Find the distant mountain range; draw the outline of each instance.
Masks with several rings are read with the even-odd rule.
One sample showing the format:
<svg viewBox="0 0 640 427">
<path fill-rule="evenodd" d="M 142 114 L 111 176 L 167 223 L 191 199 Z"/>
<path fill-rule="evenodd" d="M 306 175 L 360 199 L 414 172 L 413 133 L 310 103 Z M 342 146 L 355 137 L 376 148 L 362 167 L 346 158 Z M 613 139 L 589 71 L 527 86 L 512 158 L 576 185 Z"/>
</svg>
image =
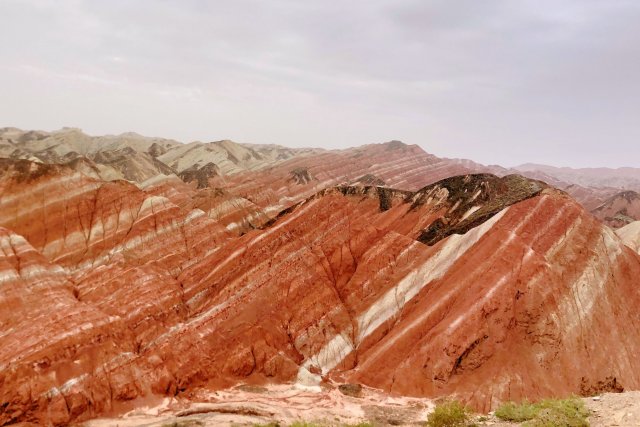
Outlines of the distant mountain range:
<svg viewBox="0 0 640 427">
<path fill-rule="evenodd" d="M 187 182 L 196 182 L 200 188 L 209 186 L 209 180 L 213 179 L 213 185 L 226 188 L 227 177 L 245 172 L 284 169 L 288 172 L 296 167 L 316 167 L 314 163 L 322 164 L 325 159 L 339 159 L 338 163 L 356 153 L 360 153 L 368 146 L 339 150 L 330 150 L 307 148 L 290 148 L 277 145 L 242 144 L 227 140 L 208 142 L 193 142 L 185 144 L 170 139 L 147 137 L 134 133 L 92 137 L 75 128 L 65 128 L 56 132 L 26 131 L 14 128 L 1 128 L 0 133 L 0 157 L 29 160 L 60 165 L 82 158 L 90 161 L 76 165 L 105 180 L 126 179 L 144 187 L 146 182 L 176 176 Z M 390 182 L 385 184 L 414 190 L 443 178 L 457 174 L 476 173 L 491 173 L 502 176 L 514 173 L 543 181 L 570 194 L 598 218 L 616 229 L 640 218 L 640 209 L 636 200 L 640 199 L 640 168 L 589 168 L 573 169 L 534 164 L 526 164 L 512 168 L 497 166 L 486 166 L 469 160 L 440 158 L 425 152 L 417 146 L 410 146 L 411 153 L 406 165 L 401 164 L 397 167 L 408 167 L 408 172 L 419 175 L 406 182 Z M 382 183 L 375 166 L 360 162 L 358 172 Z M 345 180 L 333 179 L 315 183 L 315 188 L 360 178 L 348 175 Z M 389 147 L 406 145 L 398 141 L 391 141 Z"/>
</svg>

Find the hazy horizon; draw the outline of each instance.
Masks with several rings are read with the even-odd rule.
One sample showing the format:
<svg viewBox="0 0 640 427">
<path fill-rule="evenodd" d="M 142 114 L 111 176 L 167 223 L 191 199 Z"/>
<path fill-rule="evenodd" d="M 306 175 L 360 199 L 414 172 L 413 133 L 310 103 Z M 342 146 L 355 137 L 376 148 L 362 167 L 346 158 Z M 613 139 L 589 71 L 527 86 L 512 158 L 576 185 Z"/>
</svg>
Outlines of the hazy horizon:
<svg viewBox="0 0 640 427">
<path fill-rule="evenodd" d="M 505 1 L 445 0 L 356 1 L 345 3 L 330 1 L 188 1 L 7 0 L 0 3 L 0 14 L 6 18 L 0 32 L 1 121 L 3 125 L 27 129 L 55 130 L 65 126 L 76 127 L 93 136 L 129 132 L 174 139 L 182 142 L 230 139 L 238 142 L 299 147 L 344 148 L 397 139 L 441 157 L 470 159 L 477 162 L 511 167 L 525 163 L 575 167 L 640 167 L 640 128 L 635 117 L 640 108 L 640 27 L 640 3 L 629 0 Z"/>
</svg>

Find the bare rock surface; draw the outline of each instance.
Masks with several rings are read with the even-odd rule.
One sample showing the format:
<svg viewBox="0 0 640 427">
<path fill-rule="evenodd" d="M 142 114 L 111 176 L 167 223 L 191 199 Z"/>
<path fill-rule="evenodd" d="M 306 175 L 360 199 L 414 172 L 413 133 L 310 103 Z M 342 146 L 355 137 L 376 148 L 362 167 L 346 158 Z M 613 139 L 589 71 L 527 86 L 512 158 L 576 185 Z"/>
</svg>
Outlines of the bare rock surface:
<svg viewBox="0 0 640 427">
<path fill-rule="evenodd" d="M 622 393 L 608 393 L 598 396 L 584 399 L 586 406 L 592 413 L 589 419 L 591 427 L 636 427 L 640 426 L 640 391 L 629 391 Z"/>
<path fill-rule="evenodd" d="M 635 221 L 617 230 L 616 231 L 617 235 L 621 238 L 624 243 L 633 250 L 640 253 L 640 221 Z"/>
</svg>

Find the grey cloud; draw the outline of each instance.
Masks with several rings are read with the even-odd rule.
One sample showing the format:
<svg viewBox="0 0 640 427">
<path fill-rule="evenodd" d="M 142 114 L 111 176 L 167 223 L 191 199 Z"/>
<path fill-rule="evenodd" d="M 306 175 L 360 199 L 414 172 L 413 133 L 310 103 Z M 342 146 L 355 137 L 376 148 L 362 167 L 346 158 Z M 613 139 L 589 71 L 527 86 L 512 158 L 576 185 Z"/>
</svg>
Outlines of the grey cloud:
<svg viewBox="0 0 640 427">
<path fill-rule="evenodd" d="M 640 28 L 640 4 L 633 0 L 416 0 L 292 1 L 118 0 L 6 0 L 0 3 L 0 13 L 6 20 L 0 30 L 0 93 L 5 101 L 0 106 L 4 125 L 50 129 L 68 125 L 79 126 L 92 133 L 115 133 L 129 130 L 185 140 L 231 138 L 241 141 L 329 147 L 334 148 L 395 139 L 418 144 L 434 154 L 508 165 L 531 161 L 560 165 L 638 165 L 640 131 L 635 118 L 640 106 Z"/>
</svg>

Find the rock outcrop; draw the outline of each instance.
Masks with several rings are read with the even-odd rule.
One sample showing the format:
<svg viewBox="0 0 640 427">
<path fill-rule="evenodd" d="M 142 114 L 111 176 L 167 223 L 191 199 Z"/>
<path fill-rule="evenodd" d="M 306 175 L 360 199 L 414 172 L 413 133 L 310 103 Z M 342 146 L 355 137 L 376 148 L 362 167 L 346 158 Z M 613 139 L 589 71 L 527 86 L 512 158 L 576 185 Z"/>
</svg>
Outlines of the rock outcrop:
<svg viewBox="0 0 640 427">
<path fill-rule="evenodd" d="M 61 425 L 138 405 L 154 396 L 186 396 L 198 389 L 217 389 L 241 383 L 255 384 L 289 382 L 312 388 L 324 382 L 363 384 L 395 393 L 430 397 L 454 394 L 478 409 L 488 410 L 503 400 L 571 394 L 612 377 L 626 389 L 640 388 L 640 321 L 636 313 L 640 298 L 636 280 L 640 272 L 640 257 L 567 195 L 536 181 L 517 176 L 469 175 L 421 185 L 451 171 L 439 168 L 437 158 L 420 172 L 406 172 L 407 153 L 423 154 L 415 147 L 393 143 L 368 147 L 347 160 L 339 153 L 325 153 L 325 163 L 304 163 L 315 180 L 291 183 L 289 172 L 304 161 L 293 158 L 272 167 L 269 173 L 241 173 L 209 179 L 210 187 L 198 189 L 174 177 L 149 182 L 142 188 L 126 181 L 105 181 L 66 165 L 50 165 L 24 160 L 4 160 L 0 169 L 0 334 L 0 425 L 21 421 Z M 315 186 L 350 182 L 373 170 L 379 179 L 416 187 L 412 191 L 360 185 Z M 215 187 L 216 178 L 227 187 Z"/>
<path fill-rule="evenodd" d="M 195 165 L 179 173 L 178 175 L 185 183 L 190 183 L 195 181 L 198 189 L 206 188 L 209 187 L 209 179 L 222 175 L 219 167 L 213 163 L 207 163 L 207 164 L 199 168 Z"/>
</svg>

